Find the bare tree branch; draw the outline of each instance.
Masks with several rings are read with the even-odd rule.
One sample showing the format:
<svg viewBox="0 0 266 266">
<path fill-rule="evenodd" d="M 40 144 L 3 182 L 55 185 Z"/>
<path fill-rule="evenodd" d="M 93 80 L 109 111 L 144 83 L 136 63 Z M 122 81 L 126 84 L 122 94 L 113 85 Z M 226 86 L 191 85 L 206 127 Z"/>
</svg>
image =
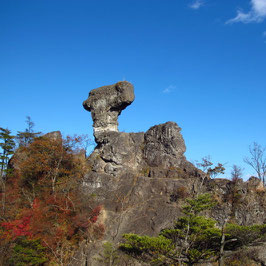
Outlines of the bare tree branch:
<svg viewBox="0 0 266 266">
<path fill-rule="evenodd" d="M 244 162 L 246 163 L 254 169 L 259 179 L 262 180 L 262 181 L 265 186 L 266 168 L 266 157 L 265 155 L 266 147 L 262 147 L 262 146 L 255 142 L 253 144 L 249 146 L 249 149 L 250 157 L 246 157 L 244 158 Z"/>
</svg>

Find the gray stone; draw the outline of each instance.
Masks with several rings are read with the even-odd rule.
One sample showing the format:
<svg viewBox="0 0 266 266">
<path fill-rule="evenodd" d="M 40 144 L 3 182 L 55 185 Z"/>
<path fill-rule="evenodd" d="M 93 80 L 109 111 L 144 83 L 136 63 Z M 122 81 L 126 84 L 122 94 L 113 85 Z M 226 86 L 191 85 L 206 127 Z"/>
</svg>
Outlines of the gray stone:
<svg viewBox="0 0 266 266">
<path fill-rule="evenodd" d="M 172 122 L 168 122 L 166 123 L 154 126 L 145 133 L 141 132 L 137 133 L 129 133 L 110 131 L 103 132 L 97 137 L 98 145 L 89 159 L 94 171 L 104 172 L 113 176 L 117 176 L 127 172 L 133 172 L 140 175 L 159 178 L 170 177 L 180 177 L 186 175 L 186 171 L 191 173 L 197 169 L 185 159 L 184 153 L 186 149 L 184 141 L 177 124 Z"/>
<path fill-rule="evenodd" d="M 117 119 L 122 110 L 134 100 L 133 86 L 128 81 L 109 86 L 105 86 L 92 91 L 88 99 L 84 104 L 85 109 L 91 111 L 94 124 L 94 135 L 98 145 L 88 159 L 89 169 L 83 180 L 81 191 L 87 195 L 95 195 L 95 203 L 103 207 L 102 212 L 104 219 L 99 221 L 105 225 L 106 232 L 103 241 L 109 241 L 118 246 L 124 233 L 134 233 L 153 236 L 157 235 L 164 228 L 171 227 L 175 220 L 182 215 L 181 209 L 188 197 L 194 197 L 202 193 L 211 193 L 217 201 L 217 205 L 205 215 L 214 218 L 220 227 L 226 219 L 242 225 L 261 224 L 266 222 L 265 210 L 266 206 L 266 194 L 260 180 L 252 177 L 247 183 L 240 180 L 235 182 L 225 179 L 212 179 L 187 160 L 184 155 L 186 148 L 181 132 L 181 128 L 174 122 L 169 122 L 151 127 L 147 132 L 131 133 L 118 132 L 117 125 Z M 99 249 L 95 248 L 90 255 L 86 265 L 102 265 L 91 258 L 99 253 Z M 265 261 L 265 245 L 259 248 L 259 261 Z"/>
<path fill-rule="evenodd" d="M 54 132 L 50 132 L 44 135 L 43 137 L 47 138 L 53 141 L 62 141 L 62 135 L 60 131 L 52 131 Z"/>
<path fill-rule="evenodd" d="M 186 150 L 186 147 L 182 136 L 180 132 L 181 128 L 177 124 L 173 122 L 168 122 L 163 124 L 162 124 L 151 127 L 145 134 L 144 139 L 145 137 L 145 142 L 144 155 L 145 159 L 150 166 L 158 166 L 164 167 L 180 166 L 181 162 L 185 160 L 184 154 Z"/>
<path fill-rule="evenodd" d="M 106 86 L 101 87 L 90 91 L 88 99 L 83 102 L 83 106 L 86 110 L 91 112 L 92 117 L 93 121 L 94 133 L 95 139 L 98 144 L 101 140 L 100 136 L 102 133 L 112 131 L 118 132 L 118 117 L 124 109 L 134 101 L 134 89 L 132 84 L 126 81 L 122 81 L 112 85 Z"/>
<path fill-rule="evenodd" d="M 93 171 L 98 172 L 104 172 L 112 176 L 118 176 L 127 171 L 136 173 L 141 167 L 142 164 L 146 162 L 143 161 L 143 152 L 141 148 L 144 142 L 144 133 L 129 133 L 109 131 L 110 132 L 102 132 L 98 139 L 101 143 L 96 147 L 94 151 L 91 155 L 89 159 L 89 164 L 91 164 Z"/>
</svg>

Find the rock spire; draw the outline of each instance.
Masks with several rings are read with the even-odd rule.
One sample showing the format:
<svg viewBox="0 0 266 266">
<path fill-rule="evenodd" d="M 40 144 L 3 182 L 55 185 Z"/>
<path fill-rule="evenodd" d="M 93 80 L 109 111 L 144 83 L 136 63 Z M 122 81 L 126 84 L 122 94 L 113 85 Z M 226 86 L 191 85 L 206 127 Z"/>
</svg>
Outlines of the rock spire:
<svg viewBox="0 0 266 266">
<path fill-rule="evenodd" d="M 94 135 L 96 141 L 98 144 L 98 139 L 102 133 L 113 131 L 118 133 L 118 117 L 124 109 L 134 101 L 134 88 L 132 84 L 126 81 L 122 81 L 115 84 L 107 86 L 103 86 L 90 91 L 88 99 L 83 102 L 83 106 L 86 110 L 91 112 L 92 117 L 93 121 Z"/>
</svg>

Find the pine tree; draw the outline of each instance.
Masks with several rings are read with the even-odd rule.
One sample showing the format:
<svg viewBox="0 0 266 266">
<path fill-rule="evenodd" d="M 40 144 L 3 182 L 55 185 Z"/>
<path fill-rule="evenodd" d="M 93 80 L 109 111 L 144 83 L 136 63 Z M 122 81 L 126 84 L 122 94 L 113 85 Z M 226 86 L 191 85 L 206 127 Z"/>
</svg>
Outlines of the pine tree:
<svg viewBox="0 0 266 266">
<path fill-rule="evenodd" d="M 224 263 L 224 250 L 229 251 L 234 251 L 243 246 L 258 243 L 264 243 L 266 238 L 266 225 L 241 226 L 234 224 L 230 224 L 225 221 L 222 228 L 217 227 L 217 221 L 213 219 L 202 216 L 202 212 L 209 210 L 216 204 L 212 199 L 210 194 L 203 194 L 193 199 L 187 199 L 187 204 L 181 209 L 185 215 L 177 219 L 173 228 L 163 229 L 158 237 L 143 236 L 135 234 L 125 234 L 123 237 L 125 242 L 120 245 L 120 249 L 140 261 L 143 261 L 152 265 L 194 265 L 200 262 L 210 262 L 219 261 L 219 265 L 229 265 Z"/>
<path fill-rule="evenodd" d="M 0 163 L 1 171 L 0 173 L 1 179 L 4 178 L 5 174 L 6 174 L 8 162 L 10 157 L 14 152 L 15 143 L 14 140 L 14 136 L 11 135 L 11 131 L 0 127 L 0 145 L 1 149 L 0 156 Z"/>
<path fill-rule="evenodd" d="M 41 132 L 34 132 L 33 127 L 34 129 L 34 122 L 32 121 L 30 116 L 27 116 L 25 121 L 27 125 L 27 127 L 24 132 L 22 131 L 18 131 L 16 139 L 17 139 L 20 148 L 22 146 L 27 146 L 31 143 L 32 143 L 35 138 L 41 135 Z"/>
<path fill-rule="evenodd" d="M 11 135 L 11 131 L 7 129 L 0 127 L 0 146 L 1 150 L 0 155 L 0 182 L 1 202 L 2 216 L 3 216 L 5 211 L 6 193 L 6 182 L 8 171 L 8 162 L 10 157 L 14 152 L 15 144 L 14 140 L 14 136 Z"/>
<path fill-rule="evenodd" d="M 217 221 L 200 215 L 201 212 L 211 209 L 215 204 L 210 195 L 208 194 L 203 194 L 194 199 L 187 199 L 187 205 L 183 206 L 183 213 L 186 215 L 181 217 L 175 222 L 174 228 L 163 229 L 158 237 L 140 236 L 133 234 L 125 234 L 123 238 L 127 241 L 119 247 L 123 250 L 130 254 L 137 254 L 138 259 L 161 265 L 170 265 L 179 263 L 181 266 L 183 262 L 188 265 L 192 265 L 198 262 L 207 260 L 215 255 L 219 249 L 221 234 L 221 230 L 215 226 Z"/>
</svg>

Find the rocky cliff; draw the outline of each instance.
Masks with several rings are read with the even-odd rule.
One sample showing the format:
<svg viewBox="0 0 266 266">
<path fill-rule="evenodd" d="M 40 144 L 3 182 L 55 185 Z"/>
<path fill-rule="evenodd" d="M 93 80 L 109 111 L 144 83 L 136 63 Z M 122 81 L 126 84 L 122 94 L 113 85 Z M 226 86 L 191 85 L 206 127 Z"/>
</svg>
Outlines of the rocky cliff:
<svg viewBox="0 0 266 266">
<path fill-rule="evenodd" d="M 108 86 L 101 87 L 91 91 L 88 98 L 83 104 L 84 108 L 92 113 L 95 140 L 98 145 L 88 159 L 89 170 L 84 179 L 81 192 L 95 197 L 95 201 L 102 206 L 101 220 L 105 226 L 106 230 L 104 239 L 85 252 L 88 259 L 86 264 L 93 265 L 102 265 L 96 260 L 101 246 L 104 241 L 119 243 L 124 233 L 134 233 L 152 235 L 158 234 L 160 230 L 171 225 L 176 218 L 181 215 L 180 208 L 186 198 L 205 192 L 211 192 L 219 203 L 211 213 L 207 213 L 221 224 L 226 218 L 243 225 L 247 225 L 266 222 L 266 216 L 265 212 L 266 202 L 265 191 L 259 179 L 253 178 L 246 182 L 240 180 L 235 182 L 225 179 L 212 179 L 188 161 L 184 155 L 186 148 L 184 140 L 181 134 L 181 129 L 175 122 L 169 122 L 151 127 L 147 132 L 131 133 L 118 132 L 118 117 L 125 108 L 131 104 L 134 99 L 134 92 L 133 85 L 125 81 Z M 265 262 L 265 253 L 260 252 L 261 260 Z"/>
</svg>

